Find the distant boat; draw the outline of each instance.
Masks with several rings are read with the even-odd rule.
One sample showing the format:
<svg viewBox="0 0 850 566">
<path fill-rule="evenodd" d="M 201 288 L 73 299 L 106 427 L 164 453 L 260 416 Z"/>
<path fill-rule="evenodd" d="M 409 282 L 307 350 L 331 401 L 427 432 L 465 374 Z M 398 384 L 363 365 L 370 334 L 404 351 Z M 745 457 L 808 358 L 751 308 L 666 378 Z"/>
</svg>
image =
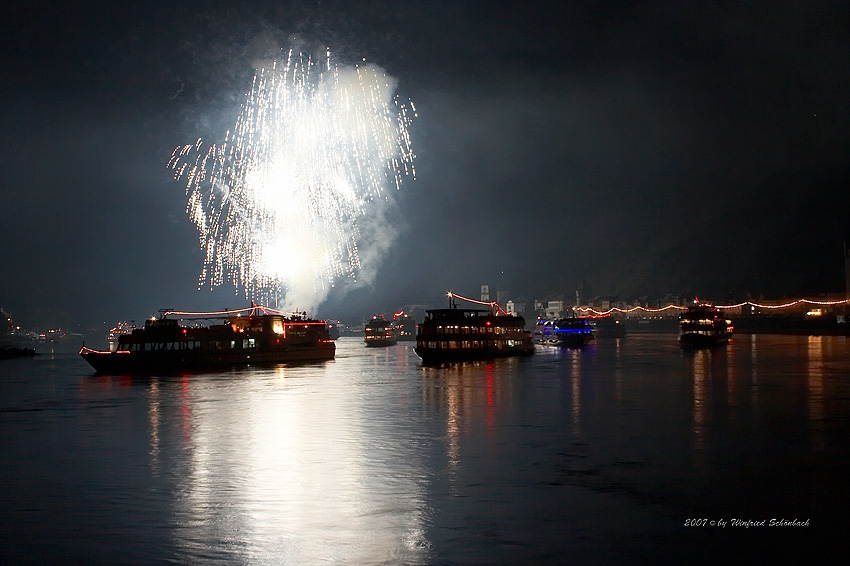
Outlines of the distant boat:
<svg viewBox="0 0 850 566">
<path fill-rule="evenodd" d="M 110 351 L 115 351 L 118 345 L 118 341 L 121 336 L 132 334 L 133 330 L 135 330 L 135 321 L 121 321 L 110 329 L 107 335 L 107 341 L 109 345 Z"/>
<path fill-rule="evenodd" d="M 330 339 L 336 340 L 340 337 L 341 333 L 341 327 L 343 326 L 341 322 L 336 320 L 327 320 L 326 323 L 327 323 Z"/>
<path fill-rule="evenodd" d="M 572 316 L 563 318 L 549 320 L 539 319 L 534 331 L 534 339 L 538 344 L 564 347 L 579 348 L 586 346 L 594 337 L 593 328 L 585 317 Z"/>
<path fill-rule="evenodd" d="M 135 328 L 135 321 L 121 321 L 109 330 L 107 337 L 108 342 L 117 342 L 119 337 L 132 333 Z"/>
<path fill-rule="evenodd" d="M 418 327 L 415 351 L 425 364 L 436 363 L 492 359 L 502 357 L 531 355 L 535 352 L 531 332 L 525 330 L 524 317 L 507 314 L 496 314 L 492 311 L 494 303 L 482 303 L 491 305 L 491 310 L 469 309 L 457 309 L 453 297 L 464 298 L 450 293 L 450 304 L 448 309 L 436 309 L 426 311 L 426 318 Z"/>
<path fill-rule="evenodd" d="M 397 329 L 398 341 L 414 341 L 416 338 L 416 323 L 403 311 L 393 314 L 393 325 Z"/>
<path fill-rule="evenodd" d="M 35 349 L 31 348 L 13 347 L 0 347 L 0 360 L 7 359 L 11 359 L 25 357 L 34 357 L 38 355 Z"/>
<path fill-rule="evenodd" d="M 374 315 L 370 321 L 366 324 L 364 332 L 364 342 L 367 347 L 381 347 L 395 345 L 397 342 L 397 330 L 392 322 L 385 320 L 383 315 Z"/>
<path fill-rule="evenodd" d="M 702 303 L 697 300 L 691 305 L 687 309 L 680 317 L 680 334 L 679 339 L 681 347 L 690 348 L 696 348 L 709 347 L 726 343 L 732 335 L 733 329 L 731 322 L 724 317 L 719 309 L 707 303 Z"/>
<path fill-rule="evenodd" d="M 99 351 L 84 347 L 78 352 L 97 372 L 124 374 L 170 373 L 259 364 L 326 360 L 334 357 L 335 345 L 330 339 L 326 322 L 308 318 L 303 314 L 286 314 L 253 304 L 251 308 L 211 313 L 189 313 L 166 311 L 161 317 L 146 320 L 144 328 L 136 328 L 131 333 L 119 335 L 115 351 Z M 168 316 L 191 316 L 198 320 L 221 320 L 221 323 L 208 326 L 184 326 L 175 318 Z"/>
</svg>

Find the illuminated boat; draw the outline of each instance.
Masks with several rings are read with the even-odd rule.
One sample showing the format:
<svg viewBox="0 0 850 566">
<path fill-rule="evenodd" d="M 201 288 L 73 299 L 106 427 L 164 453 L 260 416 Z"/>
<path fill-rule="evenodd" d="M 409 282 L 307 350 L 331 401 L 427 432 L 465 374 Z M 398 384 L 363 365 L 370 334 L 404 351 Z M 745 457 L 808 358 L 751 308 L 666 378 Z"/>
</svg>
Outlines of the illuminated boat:
<svg viewBox="0 0 850 566">
<path fill-rule="evenodd" d="M 415 352 L 425 364 L 490 359 L 513 356 L 529 355 L 535 353 L 531 332 L 526 330 L 523 317 L 504 313 L 496 314 L 493 309 L 499 306 L 495 303 L 483 303 L 491 306 L 490 310 L 474 309 L 458 309 L 454 301 L 454 297 L 476 302 L 450 293 L 450 304 L 448 309 L 427 310 L 425 320 L 418 325 Z"/>
<path fill-rule="evenodd" d="M 594 337 L 593 328 L 586 318 L 573 316 L 559 319 L 548 320 L 540 319 L 535 327 L 534 336 L 535 341 L 539 344 L 575 348 L 581 348 L 588 344 Z"/>
<path fill-rule="evenodd" d="M 336 320 L 325 320 L 328 327 L 329 334 L 330 340 L 335 340 L 339 339 L 343 325 L 340 321 Z"/>
<path fill-rule="evenodd" d="M 329 335 L 326 322 L 308 318 L 305 314 L 286 314 L 263 307 L 254 306 L 244 309 L 211 313 L 189 313 L 174 311 L 164 311 L 161 317 L 146 320 L 144 328 L 137 328 L 128 334 L 119 335 L 115 351 L 99 351 L 84 347 L 78 353 L 99 373 L 132 374 L 177 373 L 238 366 L 326 360 L 335 358 L 335 346 Z M 205 326 L 200 323 L 205 320 L 218 320 L 222 323 Z M 170 316 L 187 316 L 191 324 L 184 325 L 187 319 L 167 318 Z"/>
<path fill-rule="evenodd" d="M 118 338 L 124 335 L 131 334 L 135 328 L 135 321 L 122 321 L 110 329 L 108 333 L 107 340 L 111 342 L 117 342 Z"/>
<path fill-rule="evenodd" d="M 392 322 L 385 320 L 383 315 L 374 315 L 365 328 L 364 332 L 365 336 L 364 340 L 367 347 L 379 347 L 395 345 L 397 342 L 397 330 Z"/>
<path fill-rule="evenodd" d="M 687 309 L 680 317 L 680 334 L 679 339 L 681 347 L 709 347 L 726 343 L 732 335 L 733 327 L 731 321 L 726 319 L 716 307 L 706 303 L 702 303 L 697 300 L 691 305 Z"/>
<path fill-rule="evenodd" d="M 110 329 L 107 336 L 107 340 L 111 351 L 115 351 L 117 349 L 119 337 L 130 334 L 135 330 L 135 321 L 122 321 Z"/>
<path fill-rule="evenodd" d="M 416 338 L 416 325 L 413 319 L 403 311 L 393 314 L 393 324 L 397 331 L 398 341 L 414 341 Z"/>
</svg>

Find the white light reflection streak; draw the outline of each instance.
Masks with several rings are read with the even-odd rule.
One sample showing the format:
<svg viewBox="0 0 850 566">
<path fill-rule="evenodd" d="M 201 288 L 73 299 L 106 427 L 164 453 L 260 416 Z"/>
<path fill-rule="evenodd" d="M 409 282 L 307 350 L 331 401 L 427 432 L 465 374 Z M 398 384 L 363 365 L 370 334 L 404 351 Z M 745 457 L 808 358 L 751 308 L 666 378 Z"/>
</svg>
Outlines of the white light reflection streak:
<svg viewBox="0 0 850 566">
<path fill-rule="evenodd" d="M 581 437 L 581 351 L 577 349 L 570 350 L 571 356 L 571 362 L 570 366 L 571 372 L 571 404 L 573 431 L 574 436 Z"/>
<path fill-rule="evenodd" d="M 697 452 L 701 454 L 705 444 L 704 429 L 706 425 L 707 382 L 707 369 L 709 353 L 705 350 L 699 350 L 693 353 L 693 431 L 695 439 L 695 448 Z"/>
<path fill-rule="evenodd" d="M 150 446 L 151 468 L 154 476 L 158 476 L 160 471 L 159 455 L 160 449 L 160 389 L 158 379 L 155 378 L 150 380 L 149 393 L 149 405 L 148 414 L 150 430 Z"/>
<path fill-rule="evenodd" d="M 750 354 L 751 376 L 751 403 L 753 408 L 755 421 L 758 422 L 760 405 L 759 400 L 759 382 L 758 359 L 758 335 L 755 334 L 750 335 L 751 345 Z"/>
<path fill-rule="evenodd" d="M 423 553 L 428 545 L 424 538 L 424 486 L 417 476 L 420 465 L 408 446 L 388 451 L 382 439 L 381 420 L 364 413 L 363 396 L 352 389 L 337 388 L 335 394 L 314 395 L 303 373 L 293 379 L 291 368 L 278 368 L 251 375 L 231 385 L 194 383 L 189 387 L 191 467 L 176 499 L 178 519 L 184 526 L 180 542 L 190 558 L 204 557 L 202 545 L 213 541 L 254 563 L 312 564 L 324 562 L 354 564 L 428 562 Z"/>
<path fill-rule="evenodd" d="M 736 420 L 738 411 L 738 399 L 737 376 L 735 370 L 735 345 L 734 340 L 730 340 L 726 348 L 725 366 L 727 393 L 727 405 L 729 414 L 732 421 Z"/>
<path fill-rule="evenodd" d="M 810 432 L 812 436 L 812 445 L 814 449 L 820 451 L 824 449 L 823 431 L 824 427 L 824 389 L 823 376 L 824 340 L 822 336 L 808 336 L 807 390 L 808 396 L 809 422 Z"/>
</svg>

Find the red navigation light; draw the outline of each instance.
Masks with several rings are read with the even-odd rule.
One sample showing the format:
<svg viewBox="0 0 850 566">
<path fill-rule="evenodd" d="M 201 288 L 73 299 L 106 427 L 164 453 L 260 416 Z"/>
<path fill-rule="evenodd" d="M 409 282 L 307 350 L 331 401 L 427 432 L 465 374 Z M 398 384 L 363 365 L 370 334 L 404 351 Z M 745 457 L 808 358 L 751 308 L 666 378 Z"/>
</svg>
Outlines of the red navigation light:
<svg viewBox="0 0 850 566">
<path fill-rule="evenodd" d="M 489 326 L 491 325 L 491 321 L 487 320 L 489 321 L 486 321 L 486 325 Z"/>
</svg>

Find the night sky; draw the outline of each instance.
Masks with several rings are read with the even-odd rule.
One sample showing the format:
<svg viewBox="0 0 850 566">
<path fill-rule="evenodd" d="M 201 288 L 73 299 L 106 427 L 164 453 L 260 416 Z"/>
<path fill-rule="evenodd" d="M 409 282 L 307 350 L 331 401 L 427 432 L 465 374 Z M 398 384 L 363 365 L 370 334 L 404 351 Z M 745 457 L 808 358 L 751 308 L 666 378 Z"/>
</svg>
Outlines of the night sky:
<svg viewBox="0 0 850 566">
<path fill-rule="evenodd" d="M 398 80 L 397 94 L 415 103 L 419 116 L 411 126 L 418 175 L 395 194 L 397 235 L 371 286 L 329 298 L 314 315 L 351 320 L 409 305 L 440 302 L 448 289 L 473 296 L 484 283 L 530 299 L 572 294 L 584 279 L 596 294 L 634 296 L 685 292 L 712 299 L 814 295 L 844 291 L 843 247 L 850 234 L 850 6 L 845 2 L 675 3 L 561 2 L 182 2 L 148 5 L 144 2 L 24 3 L 2 9 L 2 183 L 0 187 L 0 305 L 21 323 L 70 326 L 144 318 L 163 308 L 198 310 L 244 307 L 248 301 L 231 286 L 197 290 L 203 257 L 194 225 L 185 214 L 185 188 L 165 165 L 175 147 L 201 138 L 218 143 L 233 124 L 258 64 L 291 47 L 321 53 L 327 45 L 340 63 L 373 62 Z"/>
</svg>

